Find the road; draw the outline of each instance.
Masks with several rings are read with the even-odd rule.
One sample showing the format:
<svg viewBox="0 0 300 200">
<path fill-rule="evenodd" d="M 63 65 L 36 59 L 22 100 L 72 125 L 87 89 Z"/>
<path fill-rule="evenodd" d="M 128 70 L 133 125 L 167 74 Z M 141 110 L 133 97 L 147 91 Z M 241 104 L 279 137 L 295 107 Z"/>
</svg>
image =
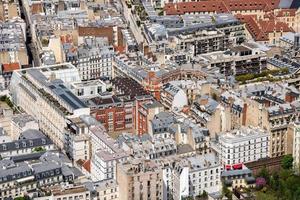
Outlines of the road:
<svg viewBox="0 0 300 200">
<path fill-rule="evenodd" d="M 21 17 L 26 23 L 26 42 L 27 52 L 29 60 L 29 67 L 33 67 L 40 66 L 40 60 L 36 49 L 32 41 L 31 30 L 30 32 L 31 21 L 30 23 L 29 18 L 26 14 L 25 8 L 24 7 L 23 0 L 19 0 L 20 9 L 21 13 Z"/>
</svg>

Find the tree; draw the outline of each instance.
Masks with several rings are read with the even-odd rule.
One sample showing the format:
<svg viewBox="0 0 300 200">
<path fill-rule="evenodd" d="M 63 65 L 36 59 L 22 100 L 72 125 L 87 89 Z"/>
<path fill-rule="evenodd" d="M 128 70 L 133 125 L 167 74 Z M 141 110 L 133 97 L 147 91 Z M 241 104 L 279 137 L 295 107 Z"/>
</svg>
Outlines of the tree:
<svg viewBox="0 0 300 200">
<path fill-rule="evenodd" d="M 285 155 L 282 160 L 281 163 L 281 165 L 283 169 L 287 169 L 287 170 L 292 168 L 293 166 L 293 159 L 292 155 Z"/>
<path fill-rule="evenodd" d="M 14 200 L 29 200 L 31 199 L 27 196 L 20 197 L 22 196 L 14 198 Z"/>
<path fill-rule="evenodd" d="M 224 184 L 222 190 L 222 195 L 227 197 L 228 199 L 232 199 L 232 193 Z"/>
<path fill-rule="evenodd" d="M 202 199 L 207 199 L 208 197 L 208 193 L 204 190 L 200 196 L 199 194 L 199 198 Z"/>
<path fill-rule="evenodd" d="M 264 187 L 266 185 L 266 181 L 265 178 L 261 177 L 258 177 L 256 180 L 256 187 L 260 189 Z"/>
<path fill-rule="evenodd" d="M 265 168 L 267 167 L 263 167 L 258 174 L 257 177 L 261 177 L 265 179 L 268 184 L 270 180 L 270 175 L 267 169 Z"/>
<path fill-rule="evenodd" d="M 40 147 L 35 147 L 33 150 L 33 152 L 41 152 L 46 151 L 43 147 L 39 146 Z"/>
</svg>

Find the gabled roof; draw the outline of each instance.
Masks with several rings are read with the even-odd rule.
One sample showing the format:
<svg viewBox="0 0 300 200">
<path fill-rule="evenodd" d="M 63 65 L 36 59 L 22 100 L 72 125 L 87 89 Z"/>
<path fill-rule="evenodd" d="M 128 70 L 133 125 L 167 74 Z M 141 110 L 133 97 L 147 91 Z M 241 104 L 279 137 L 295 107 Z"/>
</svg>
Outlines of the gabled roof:
<svg viewBox="0 0 300 200">
<path fill-rule="evenodd" d="M 265 41 L 269 40 L 268 35 L 269 33 L 278 32 L 294 32 L 294 30 L 288 26 L 288 24 L 284 22 L 280 22 L 273 20 L 275 19 L 265 20 L 256 20 L 256 16 L 252 15 L 236 15 L 237 18 L 246 24 L 246 27 L 249 32 L 254 39 L 254 40 L 259 41 Z"/>
<path fill-rule="evenodd" d="M 215 0 L 211 0 L 209 1 L 189 2 L 171 3 L 167 3 L 164 8 L 164 12 L 165 11 L 167 15 L 178 15 L 187 13 L 192 12 L 212 12 L 221 13 L 233 11 L 241 11 L 256 10 L 260 10 L 269 11 L 279 7 L 280 0 L 221 0 L 219 1 Z"/>
</svg>

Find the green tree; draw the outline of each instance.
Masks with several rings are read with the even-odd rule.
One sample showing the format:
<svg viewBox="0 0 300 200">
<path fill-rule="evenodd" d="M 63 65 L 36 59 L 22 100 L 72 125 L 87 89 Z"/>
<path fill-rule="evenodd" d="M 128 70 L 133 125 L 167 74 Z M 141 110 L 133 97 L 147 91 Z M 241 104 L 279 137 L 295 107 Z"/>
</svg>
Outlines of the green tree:
<svg viewBox="0 0 300 200">
<path fill-rule="evenodd" d="M 293 159 L 292 155 L 285 155 L 282 160 L 281 163 L 282 168 L 285 169 L 291 169 L 293 166 Z"/>
<path fill-rule="evenodd" d="M 202 192 L 203 193 L 199 195 L 199 198 L 203 200 L 208 198 L 208 194 L 205 190 Z"/>
<path fill-rule="evenodd" d="M 222 190 L 222 195 L 227 197 L 228 199 L 232 199 L 232 193 L 224 184 Z"/>
<path fill-rule="evenodd" d="M 44 148 L 40 146 L 39 147 L 35 147 L 33 150 L 33 152 L 41 152 L 46 151 L 45 148 Z"/>
<path fill-rule="evenodd" d="M 267 169 L 265 168 L 267 167 L 263 167 L 258 174 L 257 177 L 263 177 L 266 181 L 268 184 L 270 180 L 270 175 Z"/>
<path fill-rule="evenodd" d="M 24 197 L 17 197 L 13 199 L 15 200 L 29 200 L 31 199 L 27 196 L 22 196 Z"/>
</svg>

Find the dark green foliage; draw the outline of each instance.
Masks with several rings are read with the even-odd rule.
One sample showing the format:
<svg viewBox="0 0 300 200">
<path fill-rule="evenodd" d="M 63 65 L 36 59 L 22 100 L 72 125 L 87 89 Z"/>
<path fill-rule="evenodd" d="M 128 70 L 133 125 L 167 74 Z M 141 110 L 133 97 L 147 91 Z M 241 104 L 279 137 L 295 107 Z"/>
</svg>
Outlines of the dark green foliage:
<svg viewBox="0 0 300 200">
<path fill-rule="evenodd" d="M 281 163 L 282 168 L 285 169 L 291 169 L 293 166 L 293 159 L 292 155 L 285 155 L 282 160 Z"/>
<path fill-rule="evenodd" d="M 283 200 L 296 200 L 300 199 L 300 176 L 295 175 L 293 171 L 289 169 L 283 169 L 270 175 L 270 173 L 265 169 L 263 169 L 260 173 L 259 175 L 267 177 L 269 177 L 269 181 L 267 183 L 267 187 L 257 192 L 257 198 L 255 199 L 262 200 L 274 199 Z"/>
<path fill-rule="evenodd" d="M 272 81 L 275 79 L 271 77 L 269 77 L 267 76 L 271 75 L 275 75 L 286 74 L 288 73 L 288 69 L 286 68 L 281 68 L 283 69 L 273 70 L 267 70 L 262 72 L 258 74 L 247 74 L 236 76 L 236 81 L 238 81 L 244 83 L 247 81 L 255 79 L 261 80 L 262 81 L 264 77 L 267 77 L 269 78 L 266 80 Z"/>
<path fill-rule="evenodd" d="M 42 147 L 35 147 L 33 151 L 36 152 L 40 152 L 47 151 Z"/>
<path fill-rule="evenodd" d="M 232 193 L 224 184 L 222 190 L 222 195 L 227 197 L 229 200 L 232 199 Z"/>
</svg>

